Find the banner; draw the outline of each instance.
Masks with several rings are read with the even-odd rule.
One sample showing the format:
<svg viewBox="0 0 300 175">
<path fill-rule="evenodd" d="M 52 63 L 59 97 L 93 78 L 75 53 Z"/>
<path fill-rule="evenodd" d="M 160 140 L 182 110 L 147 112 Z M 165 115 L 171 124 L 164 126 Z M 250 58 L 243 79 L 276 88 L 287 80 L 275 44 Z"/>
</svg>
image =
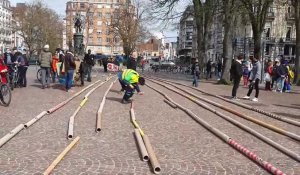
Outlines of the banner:
<svg viewBox="0 0 300 175">
<path fill-rule="evenodd" d="M 108 71 L 112 71 L 115 72 L 119 71 L 119 66 L 116 65 L 112 63 L 108 63 L 107 66 Z"/>
</svg>

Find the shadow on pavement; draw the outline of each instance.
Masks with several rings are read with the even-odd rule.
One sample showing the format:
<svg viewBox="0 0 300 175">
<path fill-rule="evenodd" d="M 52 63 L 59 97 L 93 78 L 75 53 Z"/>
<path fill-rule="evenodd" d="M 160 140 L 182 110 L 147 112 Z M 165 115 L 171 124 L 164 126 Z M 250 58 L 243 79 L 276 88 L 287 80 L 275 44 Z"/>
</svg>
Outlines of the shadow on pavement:
<svg viewBox="0 0 300 175">
<path fill-rule="evenodd" d="M 274 104 L 272 105 L 283 107 L 296 109 L 300 109 L 300 106 L 294 106 L 284 105 L 278 104 Z"/>
<path fill-rule="evenodd" d="M 291 114 L 287 113 L 277 112 L 275 112 L 275 114 L 280 115 L 282 116 L 291 118 L 300 119 L 300 115 Z"/>
<path fill-rule="evenodd" d="M 122 98 L 120 97 L 121 98 L 112 97 L 108 97 L 105 99 L 109 100 L 114 101 L 121 103 Z"/>
</svg>

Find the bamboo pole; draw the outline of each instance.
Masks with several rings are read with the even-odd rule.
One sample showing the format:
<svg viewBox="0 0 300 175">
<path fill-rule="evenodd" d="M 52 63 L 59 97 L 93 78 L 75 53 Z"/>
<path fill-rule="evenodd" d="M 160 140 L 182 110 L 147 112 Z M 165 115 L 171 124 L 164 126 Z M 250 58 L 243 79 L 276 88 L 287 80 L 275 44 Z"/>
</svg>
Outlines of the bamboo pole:
<svg viewBox="0 0 300 175">
<path fill-rule="evenodd" d="M 201 100 L 218 107 L 224 110 L 234 114 L 247 120 L 262 126 L 276 132 L 294 139 L 298 141 L 300 141 L 300 136 L 291 132 L 285 130 L 267 123 L 244 114 L 238 112 L 232 109 L 226 107 L 220 104 L 204 98 L 198 96 L 193 93 L 190 92 L 175 85 L 170 85 L 196 98 Z M 152 79 L 149 79 L 149 80 L 158 84 L 180 95 L 189 99 L 199 105 L 203 107 L 204 107 L 204 104 L 189 96 L 178 91 Z M 209 108 L 206 104 L 205 107 L 205 108 Z"/>
<path fill-rule="evenodd" d="M 0 139 L 0 147 L 1 147 L 6 143 L 12 138 L 16 135 L 22 130 L 24 129 L 24 125 L 23 124 L 19 124 L 19 125 L 3 137 Z"/>
<path fill-rule="evenodd" d="M 247 126 L 225 115 L 220 112 L 215 110 L 207 105 L 204 104 L 196 100 L 191 100 L 200 106 L 212 112 L 233 124 L 244 130 L 262 140 L 275 148 L 280 151 L 300 162 L 300 156 L 292 151 L 288 149 L 268 138 L 259 133 Z M 149 87 L 154 90 L 158 92 L 156 89 L 147 84 L 145 84 Z M 177 107 L 181 107 L 173 101 L 170 102 L 173 102 Z M 189 98 L 187 99 L 191 99 L 193 98 Z M 162 91 L 161 94 L 163 94 Z M 165 96 L 164 94 L 163 96 Z"/>
<path fill-rule="evenodd" d="M 142 135 L 146 149 L 148 153 L 150 160 L 153 170 L 153 171 L 155 174 L 159 174 L 161 170 L 161 168 L 156 156 L 154 151 L 152 147 L 149 139 L 147 135 Z"/>
<path fill-rule="evenodd" d="M 239 102 L 230 100 L 219 95 L 212 94 L 204 91 L 195 87 L 192 87 L 181 83 L 168 80 L 160 78 L 156 78 L 150 77 L 153 79 L 159 80 L 161 81 L 169 84 L 172 83 L 187 87 L 193 89 L 197 91 L 205 94 L 208 95 L 218 98 L 225 101 L 236 105 L 244 108 L 250 110 L 260 113 L 264 115 L 275 119 L 284 122 L 300 127 L 300 122 L 284 117 L 268 112 L 259 109 L 249 105 Z"/>
<path fill-rule="evenodd" d="M 74 130 L 74 126 L 75 118 L 77 114 L 80 110 L 86 103 L 88 99 L 88 98 L 96 89 L 100 87 L 111 79 L 113 77 L 108 77 L 105 81 L 101 83 L 89 91 L 84 97 L 79 106 L 70 118 L 69 120 L 68 131 L 68 139 L 72 139 L 73 138 Z"/>
<path fill-rule="evenodd" d="M 72 139 L 73 137 L 74 123 L 75 117 L 80 110 L 81 108 L 81 106 L 79 106 L 70 118 L 69 120 L 68 129 L 68 139 Z"/>
<path fill-rule="evenodd" d="M 97 80 L 97 81 L 89 85 L 80 91 L 75 94 L 71 97 L 55 106 L 56 107 L 51 108 L 48 110 L 47 111 L 48 114 L 51 114 L 65 105 L 73 99 L 81 94 L 88 89 L 101 81 L 102 80 Z"/>
<path fill-rule="evenodd" d="M 65 156 L 75 145 L 79 140 L 81 138 L 77 136 L 63 151 L 50 165 L 45 171 L 43 174 L 44 175 L 49 175 Z"/>
<path fill-rule="evenodd" d="M 228 136 L 224 133 L 208 124 L 208 123 L 199 117 L 191 111 L 175 102 L 171 99 L 169 98 L 173 104 L 186 113 L 196 121 L 200 124 L 206 128 L 211 132 L 240 152 L 244 155 L 251 159 L 253 161 L 257 163 L 266 170 L 275 175 L 285 175 L 283 172 L 269 163 L 265 161 L 257 155 L 251 151 L 239 144 L 230 137 Z M 159 93 L 165 97 L 166 97 L 166 95 L 160 91 L 147 84 L 148 87 Z"/>
<path fill-rule="evenodd" d="M 111 89 L 115 82 L 115 81 L 111 83 L 109 87 L 106 91 L 103 97 L 97 112 L 96 119 L 96 132 L 100 132 L 102 127 L 102 114 L 104 106 L 106 101 L 106 97 Z"/>
<path fill-rule="evenodd" d="M 143 161 L 149 161 L 149 156 L 144 143 L 140 133 L 138 129 L 135 129 L 134 133 L 135 135 L 135 137 L 137 141 L 138 145 L 142 158 Z"/>
<path fill-rule="evenodd" d="M 28 128 L 29 127 L 40 119 L 47 114 L 47 111 L 44 111 L 38 115 L 31 120 L 25 124 L 24 125 L 25 128 Z"/>
</svg>

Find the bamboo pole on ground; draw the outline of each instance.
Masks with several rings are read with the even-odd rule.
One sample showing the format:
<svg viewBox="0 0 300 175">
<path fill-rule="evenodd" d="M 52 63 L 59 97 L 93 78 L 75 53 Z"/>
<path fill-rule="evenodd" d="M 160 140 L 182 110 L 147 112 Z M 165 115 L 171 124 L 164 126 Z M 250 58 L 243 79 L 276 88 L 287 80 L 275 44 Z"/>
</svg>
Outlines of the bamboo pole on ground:
<svg viewBox="0 0 300 175">
<path fill-rule="evenodd" d="M 44 175 L 49 175 L 65 156 L 75 145 L 79 140 L 81 138 L 77 136 L 63 151 L 50 165 L 45 171 L 43 174 Z"/>
<path fill-rule="evenodd" d="M 266 170 L 275 175 L 285 175 L 283 172 L 269 163 L 265 161 L 257 155 L 251 151 L 239 144 L 230 137 L 216 128 L 215 128 L 207 123 L 206 121 L 199 117 L 191 111 L 175 102 L 171 99 L 169 98 L 171 103 L 172 103 L 178 107 L 180 109 L 186 113 L 196 121 L 211 132 L 240 152 L 252 160 L 257 163 L 261 166 Z M 147 86 L 165 97 L 166 97 L 166 95 L 160 91 L 151 86 L 147 84 Z"/>
<path fill-rule="evenodd" d="M 131 120 L 135 128 L 136 128 L 135 131 L 136 132 L 138 131 L 140 136 L 142 136 L 144 143 L 146 149 L 149 157 L 150 158 L 150 162 L 152 166 L 153 171 L 155 174 L 159 174 L 161 170 L 161 168 L 154 151 L 151 145 L 150 141 L 148 137 L 143 131 L 137 122 L 135 116 L 134 110 L 133 108 L 134 104 L 132 101 L 130 111 L 131 116 Z"/>
<path fill-rule="evenodd" d="M 40 119 L 47 114 L 47 111 L 44 111 L 38 115 L 34 118 L 25 124 L 24 125 L 25 128 L 28 128 L 29 127 Z"/>
<path fill-rule="evenodd" d="M 226 107 L 220 104 L 204 98 L 198 96 L 190 92 L 175 85 L 171 85 L 174 87 L 196 98 L 201 100 L 218 107 L 229 112 L 234 114 L 247 120 L 262 126 L 276 132 L 294 139 L 298 141 L 300 141 L 300 136 L 291 132 L 285 130 L 267 123 L 244 114 L 238 112 L 232 109 Z M 182 96 L 187 98 L 201 106 L 204 106 L 204 104 L 189 96 L 178 91 L 155 80 L 151 79 L 149 79 L 149 80 L 158 84 Z M 208 108 L 207 104 L 206 106 L 205 104 L 205 108 Z"/>
<path fill-rule="evenodd" d="M 12 138 L 16 135 L 22 130 L 24 129 L 24 124 L 19 124 L 19 125 L 3 137 L 0 139 L 0 147 L 1 147 L 6 143 Z"/>
<path fill-rule="evenodd" d="M 290 150 L 268 138 L 257 132 L 251 128 L 227 116 L 220 112 L 215 110 L 207 105 L 204 104 L 196 100 L 192 100 L 194 102 L 205 109 L 206 109 L 228 121 L 233 124 L 244 130 L 260 139 L 265 142 L 272 146 L 283 153 L 291 157 L 299 162 L 300 162 L 300 156 L 294 152 Z M 148 87 L 158 92 L 164 96 L 166 96 L 166 95 L 156 89 L 152 87 L 148 84 L 146 84 Z M 177 107 L 180 107 L 180 105 L 178 105 L 172 101 Z M 187 98 L 191 100 L 192 98 Z"/>
<path fill-rule="evenodd" d="M 89 85 L 80 91 L 75 94 L 71 97 L 55 106 L 52 108 L 48 110 L 47 111 L 48 114 L 51 114 L 65 105 L 73 99 L 81 94 L 85 91 L 101 81 L 102 80 L 97 80 L 97 81 Z"/>
<path fill-rule="evenodd" d="M 135 137 L 137 141 L 138 145 L 142 158 L 143 161 L 147 161 L 149 160 L 149 156 L 146 148 L 140 133 L 138 129 L 135 129 L 134 131 Z"/>
<path fill-rule="evenodd" d="M 225 101 L 236 105 L 244 108 L 250 110 L 260 113 L 264 115 L 281 121 L 284 122 L 300 127 L 300 122 L 298 121 L 293 120 L 288 118 L 273 114 L 274 113 L 267 112 L 265 111 L 254 107 L 240 102 L 235 101 L 222 97 L 222 96 L 209 93 L 195 87 L 192 87 L 181 83 L 168 80 L 160 78 L 156 78 L 150 77 L 153 79 L 159 80 L 163 82 L 168 82 L 168 84 L 172 83 L 187 87 L 193 89 L 197 91 L 205 94 L 208 95 L 218 98 Z"/>
<path fill-rule="evenodd" d="M 96 119 L 96 132 L 100 132 L 102 128 L 102 114 L 104 106 L 106 101 L 106 97 L 111 89 L 113 85 L 115 82 L 116 81 L 112 82 L 107 90 L 104 95 L 101 102 L 97 112 Z"/>
<path fill-rule="evenodd" d="M 113 77 L 108 77 L 110 78 L 106 78 L 106 80 L 95 87 L 88 92 L 84 97 L 79 106 L 70 118 L 69 121 L 68 129 L 68 133 L 67 137 L 68 139 L 72 139 L 73 138 L 74 130 L 74 126 L 75 118 L 78 113 L 83 106 L 85 105 L 88 100 L 88 98 L 96 89 L 100 87 L 111 79 Z"/>
</svg>

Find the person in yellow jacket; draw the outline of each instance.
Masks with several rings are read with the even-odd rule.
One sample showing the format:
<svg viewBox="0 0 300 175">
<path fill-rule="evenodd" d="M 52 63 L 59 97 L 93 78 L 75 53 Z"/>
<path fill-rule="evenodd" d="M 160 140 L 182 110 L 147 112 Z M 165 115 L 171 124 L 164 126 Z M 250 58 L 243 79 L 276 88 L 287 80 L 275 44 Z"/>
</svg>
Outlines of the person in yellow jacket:
<svg viewBox="0 0 300 175">
<path fill-rule="evenodd" d="M 140 94 L 142 95 L 142 93 L 139 87 L 139 83 L 140 85 L 144 85 L 145 83 L 145 79 L 138 74 L 135 70 L 131 69 L 126 69 L 121 72 L 118 73 L 118 78 L 120 83 L 122 87 L 121 91 L 125 91 L 125 93 L 122 100 L 122 103 L 128 103 L 132 101 L 130 99 L 133 95 L 135 90 Z"/>
</svg>

